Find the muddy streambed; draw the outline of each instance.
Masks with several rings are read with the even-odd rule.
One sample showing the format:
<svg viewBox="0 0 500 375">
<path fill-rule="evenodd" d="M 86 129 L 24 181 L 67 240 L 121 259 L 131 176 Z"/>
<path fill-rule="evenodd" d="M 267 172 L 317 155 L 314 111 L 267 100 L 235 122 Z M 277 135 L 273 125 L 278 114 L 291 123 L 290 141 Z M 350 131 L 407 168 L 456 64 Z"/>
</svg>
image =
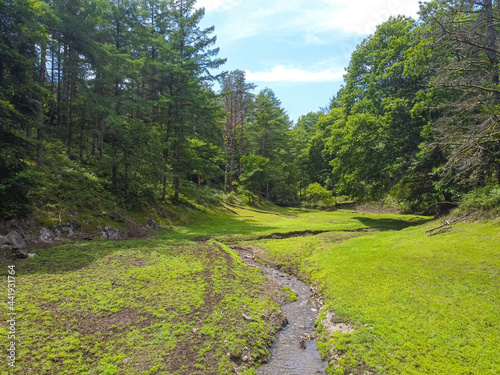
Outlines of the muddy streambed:
<svg viewBox="0 0 500 375">
<path fill-rule="evenodd" d="M 270 351 L 270 361 L 257 369 L 257 374 L 264 375 L 306 375 L 325 374 L 325 364 L 321 359 L 318 352 L 316 342 L 313 338 L 314 332 L 314 323 L 319 314 L 319 309 L 314 300 L 310 287 L 293 276 L 266 266 L 254 261 L 250 252 L 235 248 L 246 265 L 261 269 L 265 276 L 283 287 L 287 286 L 297 294 L 297 300 L 280 306 L 288 321 L 287 325 L 277 336 Z"/>
</svg>

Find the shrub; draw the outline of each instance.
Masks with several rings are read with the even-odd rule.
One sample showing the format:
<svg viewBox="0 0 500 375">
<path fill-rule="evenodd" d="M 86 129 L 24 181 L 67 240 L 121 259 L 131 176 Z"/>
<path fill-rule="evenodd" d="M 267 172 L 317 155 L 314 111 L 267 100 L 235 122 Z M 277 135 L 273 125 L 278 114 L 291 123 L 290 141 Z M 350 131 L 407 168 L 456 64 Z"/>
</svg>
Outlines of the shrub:
<svg viewBox="0 0 500 375">
<path fill-rule="evenodd" d="M 458 207 L 457 211 L 462 214 L 468 214 L 477 211 L 481 210 L 486 211 L 498 209 L 500 210 L 500 185 L 490 185 L 482 188 L 476 189 L 464 195 L 461 200 Z"/>
<path fill-rule="evenodd" d="M 328 190 L 323 187 L 319 183 L 315 183 L 309 185 L 306 190 L 305 206 L 310 207 L 326 208 L 336 205 L 336 198 L 332 196 L 332 192 Z"/>
</svg>

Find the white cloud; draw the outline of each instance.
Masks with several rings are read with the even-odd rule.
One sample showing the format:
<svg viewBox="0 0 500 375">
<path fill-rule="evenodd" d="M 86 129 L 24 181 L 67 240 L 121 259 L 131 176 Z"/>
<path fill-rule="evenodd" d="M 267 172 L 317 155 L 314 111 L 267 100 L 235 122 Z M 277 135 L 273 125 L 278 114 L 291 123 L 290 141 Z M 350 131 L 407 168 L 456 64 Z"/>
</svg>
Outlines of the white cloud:
<svg viewBox="0 0 500 375">
<path fill-rule="evenodd" d="M 317 82 L 338 81 L 342 80 L 344 73 L 343 71 L 335 71 L 331 69 L 315 72 L 308 71 L 291 67 L 285 67 L 281 65 L 276 65 L 271 71 L 261 72 L 256 72 L 246 71 L 246 79 L 251 82 Z"/>
<path fill-rule="evenodd" d="M 197 0 L 196 5 L 197 8 L 202 8 L 202 7 L 206 9 L 206 11 L 222 10 L 226 10 L 232 8 L 236 5 L 236 1 L 234 0 Z"/>
<path fill-rule="evenodd" d="M 275 0 L 271 2 L 262 0 L 247 1 L 243 0 L 199 0 L 198 4 L 218 15 L 220 21 L 217 27 L 219 33 L 224 33 L 227 38 L 233 41 L 247 37 L 258 35 L 288 35 L 294 33 L 302 33 L 305 41 L 311 44 L 324 44 L 325 34 L 339 33 L 354 35 L 367 35 L 373 33 L 378 25 L 386 21 L 390 16 L 403 15 L 416 17 L 419 8 L 418 0 L 290 0 Z"/>
<path fill-rule="evenodd" d="M 376 26 L 388 20 L 390 16 L 404 15 L 413 17 L 417 17 L 417 13 L 419 6 L 417 0 L 357 0 L 353 1 L 335 0 L 322 0 L 323 7 L 319 6 L 319 10 L 313 10 L 306 13 L 306 17 L 302 22 L 307 29 L 311 28 L 326 31 L 340 30 L 346 33 L 366 35 L 373 33 L 376 29 Z"/>
</svg>

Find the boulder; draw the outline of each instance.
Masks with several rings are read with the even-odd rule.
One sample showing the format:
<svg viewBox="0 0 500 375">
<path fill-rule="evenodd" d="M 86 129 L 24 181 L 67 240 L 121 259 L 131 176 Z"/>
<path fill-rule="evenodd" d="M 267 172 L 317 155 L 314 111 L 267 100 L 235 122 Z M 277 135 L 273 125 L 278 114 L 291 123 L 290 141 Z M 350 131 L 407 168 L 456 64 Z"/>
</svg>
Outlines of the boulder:
<svg viewBox="0 0 500 375">
<path fill-rule="evenodd" d="M 155 220 L 151 218 L 147 220 L 146 226 L 151 229 L 155 231 L 159 231 L 159 228 Z"/>
<path fill-rule="evenodd" d="M 23 249 L 26 245 L 24 240 L 20 234 L 15 231 L 11 231 L 5 236 L 0 236 L 0 247 L 3 251 L 6 258 L 11 259 L 23 259 L 29 257 L 33 257 L 35 254 L 29 254 L 24 252 Z"/>
<path fill-rule="evenodd" d="M 40 241 L 45 242 L 51 242 L 54 240 L 60 240 L 63 236 L 71 238 L 75 235 L 75 231 L 80 226 L 73 220 L 69 221 L 71 222 L 66 223 L 62 223 L 54 227 L 52 231 L 45 227 L 41 228 L 39 238 Z"/>
<path fill-rule="evenodd" d="M 69 221 L 71 222 L 66 223 L 62 223 L 59 227 L 59 228 L 61 232 L 66 234 L 69 237 L 73 237 L 76 229 L 78 228 L 78 224 L 73 220 Z"/>
<path fill-rule="evenodd" d="M 101 226 L 97 226 L 97 230 L 101 232 L 101 237 L 104 239 L 112 240 L 116 240 L 120 239 L 120 234 L 119 230 L 107 225 L 104 228 L 104 230 Z"/>
<path fill-rule="evenodd" d="M 9 243 L 13 245 L 16 248 L 22 249 L 22 248 L 26 247 L 25 241 L 19 233 L 15 231 L 11 231 L 5 236 Z"/>
<path fill-rule="evenodd" d="M 52 238 L 54 235 L 48 228 L 44 227 L 40 229 L 40 235 L 39 237 L 40 241 L 45 242 L 49 242 L 53 239 Z"/>
</svg>

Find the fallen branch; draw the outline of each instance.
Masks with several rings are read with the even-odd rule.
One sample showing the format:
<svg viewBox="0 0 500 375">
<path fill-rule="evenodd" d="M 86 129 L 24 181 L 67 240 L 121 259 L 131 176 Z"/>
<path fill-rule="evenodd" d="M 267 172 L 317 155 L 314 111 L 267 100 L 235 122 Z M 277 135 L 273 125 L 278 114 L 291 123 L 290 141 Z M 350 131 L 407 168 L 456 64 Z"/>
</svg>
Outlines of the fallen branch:
<svg viewBox="0 0 500 375">
<path fill-rule="evenodd" d="M 432 236 L 440 234 L 449 230 L 452 226 L 451 224 L 448 226 L 444 227 L 437 231 L 429 234 L 429 236 Z"/>
<path fill-rule="evenodd" d="M 244 313 L 242 313 L 244 319 L 251 322 L 256 322 L 256 320 L 248 316 Z"/>
<path fill-rule="evenodd" d="M 452 226 L 454 223 L 466 220 L 469 218 L 469 214 L 465 216 L 451 221 L 451 222 L 447 220 L 445 222 L 438 226 L 433 228 L 426 231 L 426 233 L 430 233 L 431 236 L 434 235 L 438 234 Z M 439 231 L 434 233 L 431 233 L 432 232 L 439 229 Z M 441 229 L 445 227 L 447 228 L 443 229 Z"/>
<path fill-rule="evenodd" d="M 433 231 L 441 228 L 445 226 L 448 226 L 453 225 L 448 221 L 446 221 L 446 222 L 438 226 L 426 231 L 426 233 L 429 233 Z"/>
<path fill-rule="evenodd" d="M 231 212 L 239 216 L 243 216 L 241 214 L 234 210 L 224 205 L 222 206 Z"/>
<path fill-rule="evenodd" d="M 283 213 L 278 213 L 266 211 L 258 210 L 245 207 L 234 204 L 228 202 L 226 203 L 232 206 L 238 208 L 255 212 L 259 213 L 275 215 L 282 215 L 291 216 L 295 216 L 295 215 Z"/>
</svg>

